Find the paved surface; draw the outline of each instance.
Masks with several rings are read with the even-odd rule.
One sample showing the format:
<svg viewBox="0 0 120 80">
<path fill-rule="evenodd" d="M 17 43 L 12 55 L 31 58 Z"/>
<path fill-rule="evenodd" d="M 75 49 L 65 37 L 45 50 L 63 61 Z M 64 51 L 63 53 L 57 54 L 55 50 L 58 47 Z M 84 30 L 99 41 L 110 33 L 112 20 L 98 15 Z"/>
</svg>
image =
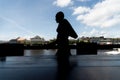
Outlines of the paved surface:
<svg viewBox="0 0 120 80">
<path fill-rule="evenodd" d="M 57 63 L 55 57 L 56 56 L 50 56 L 28 57 L 7 57 L 7 58 L 6 62 L 0 62 L 0 80 L 61 80 L 59 79 L 66 80 L 120 80 L 120 56 L 110 55 L 111 56 L 103 55 L 83 55 L 81 56 L 72 56 L 70 59 L 70 63 L 71 61 L 72 68 L 68 70 L 66 74 L 64 70 L 62 73 L 59 73 L 59 71 L 57 67 Z M 66 75 L 61 75 L 61 74 L 65 74 Z M 61 78 L 62 77 L 64 78 Z"/>
</svg>

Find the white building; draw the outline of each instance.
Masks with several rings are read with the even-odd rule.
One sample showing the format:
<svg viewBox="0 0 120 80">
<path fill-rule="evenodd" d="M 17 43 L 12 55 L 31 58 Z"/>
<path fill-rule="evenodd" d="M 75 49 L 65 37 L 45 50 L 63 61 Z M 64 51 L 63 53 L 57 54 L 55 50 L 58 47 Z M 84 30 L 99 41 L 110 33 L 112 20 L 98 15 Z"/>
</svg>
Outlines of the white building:
<svg viewBox="0 0 120 80">
<path fill-rule="evenodd" d="M 44 38 L 38 37 L 40 36 L 36 36 L 30 39 L 32 45 L 33 44 L 43 44 L 44 40 L 45 42 Z"/>
</svg>

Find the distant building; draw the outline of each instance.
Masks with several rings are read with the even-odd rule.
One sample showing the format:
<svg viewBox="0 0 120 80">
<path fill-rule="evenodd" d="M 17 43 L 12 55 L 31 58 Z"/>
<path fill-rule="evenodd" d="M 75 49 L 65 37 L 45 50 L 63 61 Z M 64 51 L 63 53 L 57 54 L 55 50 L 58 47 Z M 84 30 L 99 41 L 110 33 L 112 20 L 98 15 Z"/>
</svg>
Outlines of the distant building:
<svg viewBox="0 0 120 80">
<path fill-rule="evenodd" d="M 12 39 L 8 42 L 11 43 L 18 43 L 17 40 L 18 39 Z"/>
<path fill-rule="evenodd" d="M 102 44 L 107 44 L 108 45 L 113 44 L 111 39 L 103 39 L 105 40 L 100 40 L 99 44 L 104 45 Z"/>
<path fill-rule="evenodd" d="M 104 36 L 99 36 L 101 37 L 82 37 L 78 40 L 80 41 L 85 42 L 95 43 L 100 44 L 102 45 L 103 44 L 109 44 L 107 45 L 112 44 L 113 44 L 113 39 L 111 38 L 104 38 Z M 115 39 L 114 42 L 116 42 Z"/>
<path fill-rule="evenodd" d="M 18 37 L 17 40 L 18 43 L 24 44 L 26 41 L 26 39 L 21 37 Z"/>
<path fill-rule="evenodd" d="M 41 38 L 40 36 L 36 36 L 32 38 L 30 38 L 31 42 L 31 45 L 36 44 L 43 44 L 45 42 L 44 38 Z"/>
<path fill-rule="evenodd" d="M 84 36 L 80 38 L 79 37 L 79 42 L 89 42 L 90 38 L 88 37 L 84 37 Z"/>
<path fill-rule="evenodd" d="M 24 44 L 26 40 L 27 39 L 19 37 L 15 39 L 12 39 L 8 42 L 11 43 L 19 43 Z"/>
<path fill-rule="evenodd" d="M 100 42 L 100 38 L 98 37 L 91 37 L 90 40 L 91 43 L 95 43 L 99 44 Z"/>
<path fill-rule="evenodd" d="M 8 41 L 6 41 L 0 40 L 0 44 L 3 43 L 8 43 Z"/>
</svg>

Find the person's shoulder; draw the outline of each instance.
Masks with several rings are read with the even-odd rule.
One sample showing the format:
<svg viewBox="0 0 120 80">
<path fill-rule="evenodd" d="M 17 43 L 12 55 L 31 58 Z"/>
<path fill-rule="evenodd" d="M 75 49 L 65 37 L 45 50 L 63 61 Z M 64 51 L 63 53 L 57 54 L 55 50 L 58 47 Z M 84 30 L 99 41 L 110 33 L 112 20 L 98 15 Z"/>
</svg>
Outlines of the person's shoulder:
<svg viewBox="0 0 120 80">
<path fill-rule="evenodd" d="M 69 20 L 65 19 L 62 21 L 69 22 L 67 21 Z"/>
<path fill-rule="evenodd" d="M 66 19 L 64 19 L 63 22 L 68 24 L 70 22 Z"/>
</svg>

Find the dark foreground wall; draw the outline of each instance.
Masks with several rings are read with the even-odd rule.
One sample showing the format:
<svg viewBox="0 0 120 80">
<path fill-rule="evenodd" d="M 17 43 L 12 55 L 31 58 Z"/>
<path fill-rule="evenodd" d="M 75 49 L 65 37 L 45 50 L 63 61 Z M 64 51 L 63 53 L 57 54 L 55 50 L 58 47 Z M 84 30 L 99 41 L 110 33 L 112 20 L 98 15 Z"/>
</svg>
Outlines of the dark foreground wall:
<svg viewBox="0 0 120 80">
<path fill-rule="evenodd" d="M 24 45 L 22 44 L 15 44 L 3 43 L 5 44 L 0 44 L 0 57 L 5 56 L 23 56 L 24 54 Z"/>
<path fill-rule="evenodd" d="M 77 44 L 77 55 L 96 55 L 97 53 L 98 46 L 97 43 L 87 43 L 81 42 Z"/>
<path fill-rule="evenodd" d="M 79 42 L 81 43 L 77 43 L 77 45 L 69 45 L 69 48 L 72 49 L 76 49 L 77 53 L 77 55 L 97 55 L 97 50 L 99 49 L 97 43 L 91 43 Z M 54 45 L 34 45 L 30 46 L 32 45 L 27 45 L 23 47 L 25 48 L 23 49 L 57 49 L 58 47 Z"/>
<path fill-rule="evenodd" d="M 41 45 L 34 45 L 30 46 L 32 45 L 28 45 L 24 46 L 23 44 L 15 44 L 3 43 L 5 44 L 0 44 L 0 57 L 3 56 L 23 56 L 24 54 L 24 50 L 27 49 L 56 49 L 59 47 L 55 46 Z M 99 45 L 96 43 L 89 43 L 79 42 L 81 43 L 77 43 L 77 45 L 71 45 L 69 46 L 71 50 L 72 49 L 76 49 L 77 53 L 77 55 L 97 55 L 97 50 L 102 49 L 100 50 L 105 49 L 107 49 L 120 48 L 120 45 Z"/>
</svg>

